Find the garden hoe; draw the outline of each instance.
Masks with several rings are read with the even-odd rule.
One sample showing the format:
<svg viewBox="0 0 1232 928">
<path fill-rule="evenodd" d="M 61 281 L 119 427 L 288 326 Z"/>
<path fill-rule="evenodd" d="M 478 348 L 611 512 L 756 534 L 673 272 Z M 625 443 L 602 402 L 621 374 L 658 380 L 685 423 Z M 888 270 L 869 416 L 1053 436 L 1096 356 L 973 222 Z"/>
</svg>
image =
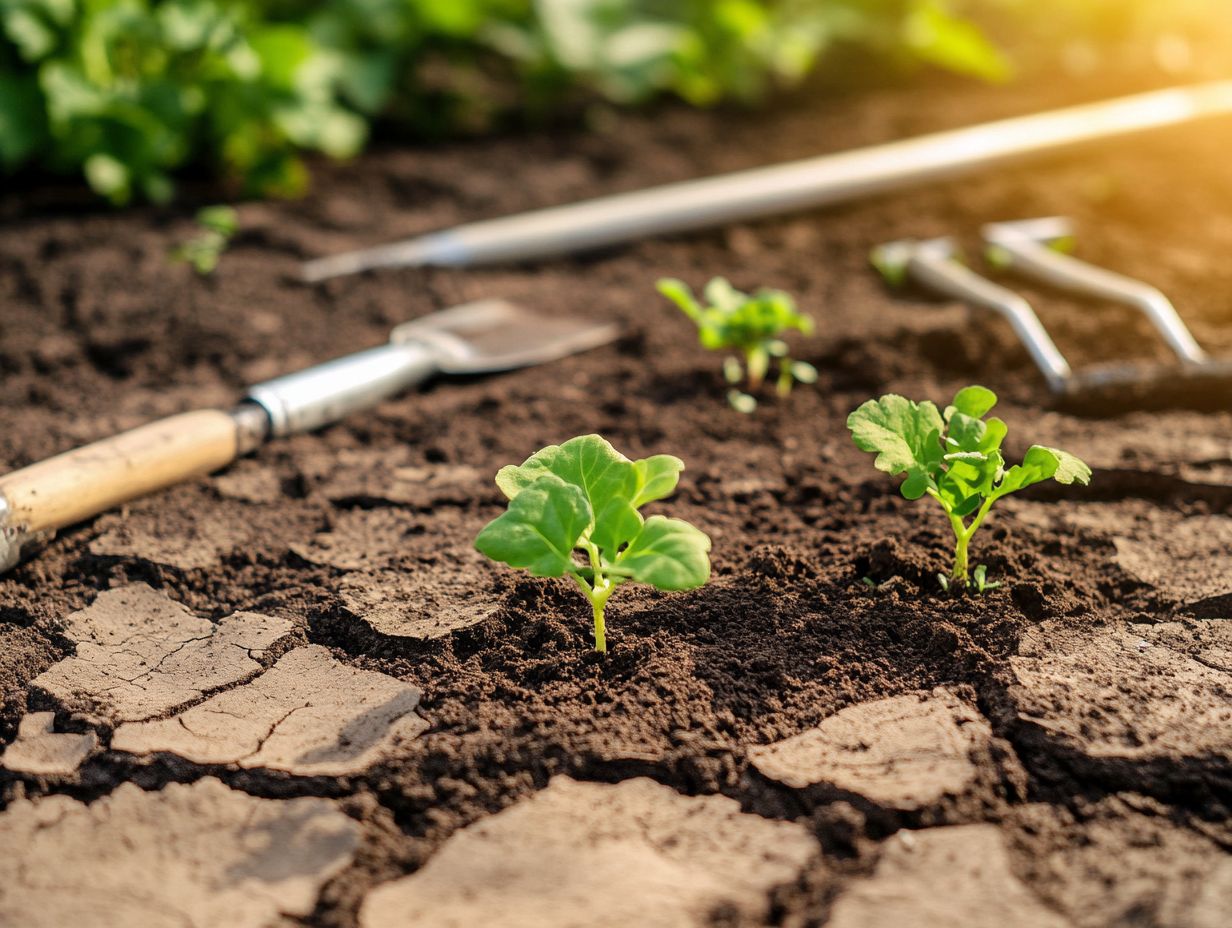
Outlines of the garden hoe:
<svg viewBox="0 0 1232 928">
<path fill-rule="evenodd" d="M 1094 366 L 1079 372 L 1073 371 L 1024 297 L 976 273 L 961 263 L 955 243 L 949 237 L 924 241 L 904 240 L 881 246 L 873 251 L 872 261 L 890 282 L 912 282 L 932 292 L 997 312 L 1008 321 L 1062 406 L 1094 412 L 1119 411 L 1136 407 L 1201 404 L 1232 398 L 1232 362 L 1213 360 L 1200 347 L 1165 295 L 1149 284 L 1091 265 L 1063 252 L 1074 242 L 1073 226 L 1066 218 L 1052 218 L 990 224 L 982 229 L 989 263 L 1066 291 L 1125 305 L 1143 312 L 1178 358 L 1175 364 L 1126 363 Z"/>
<path fill-rule="evenodd" d="M 394 328 L 389 343 L 252 387 L 243 401 L 232 410 L 200 410 L 173 416 L 65 453 L 0 478 L 0 572 L 9 569 L 34 546 L 49 539 L 58 530 L 133 499 L 222 468 L 270 439 L 320 428 L 395 395 L 437 374 L 474 375 L 499 372 L 543 363 L 608 343 L 619 334 L 616 324 L 543 317 L 504 301 L 487 300 L 447 309 Z"/>
</svg>

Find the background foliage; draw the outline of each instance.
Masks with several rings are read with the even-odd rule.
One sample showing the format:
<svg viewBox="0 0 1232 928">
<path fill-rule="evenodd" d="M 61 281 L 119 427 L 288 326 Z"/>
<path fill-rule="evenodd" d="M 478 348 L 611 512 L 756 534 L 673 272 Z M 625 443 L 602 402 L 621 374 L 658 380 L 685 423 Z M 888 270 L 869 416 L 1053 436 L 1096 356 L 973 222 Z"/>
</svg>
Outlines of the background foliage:
<svg viewBox="0 0 1232 928">
<path fill-rule="evenodd" d="M 120 204 L 136 196 L 161 201 L 171 197 L 173 171 L 197 163 L 235 179 L 249 192 L 296 192 L 307 180 L 297 152 L 311 150 L 342 158 L 361 150 L 374 121 L 420 137 L 484 123 L 498 110 L 542 111 L 569 93 L 588 92 L 618 103 L 633 103 L 668 92 L 700 106 L 729 98 L 755 100 L 773 86 L 796 82 L 835 43 L 852 43 L 991 79 L 1005 74 L 1004 61 L 975 28 L 953 14 L 944 0 L 324 0 L 0 0 L 0 166 L 10 172 L 30 163 L 55 172 L 82 172 L 94 190 Z"/>
<path fill-rule="evenodd" d="M 81 172 L 95 190 L 119 204 L 138 196 L 162 202 L 173 194 L 173 172 L 191 163 L 232 179 L 248 192 L 296 192 L 308 180 L 297 152 L 317 151 L 341 158 L 360 151 L 377 120 L 385 130 L 420 137 L 487 125 L 500 113 L 543 114 L 568 96 L 591 95 L 625 105 L 668 93 L 700 106 L 731 98 L 753 102 L 771 89 L 798 81 L 834 46 L 856 46 L 896 63 L 922 62 L 980 78 L 999 79 L 1009 72 L 1003 57 L 975 26 L 960 16 L 962 0 L 319 0 L 0 0 L 0 169 L 11 172 L 28 165 L 63 173 Z"/>
</svg>

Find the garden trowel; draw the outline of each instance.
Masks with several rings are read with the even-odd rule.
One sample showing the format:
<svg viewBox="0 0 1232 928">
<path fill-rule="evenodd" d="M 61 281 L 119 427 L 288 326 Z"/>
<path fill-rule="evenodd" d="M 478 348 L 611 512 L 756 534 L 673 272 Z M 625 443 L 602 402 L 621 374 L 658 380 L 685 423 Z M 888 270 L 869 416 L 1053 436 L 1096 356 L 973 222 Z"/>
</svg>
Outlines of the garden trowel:
<svg viewBox="0 0 1232 928">
<path fill-rule="evenodd" d="M 10 568 L 35 546 L 53 536 L 56 531 L 128 501 L 221 468 L 269 440 L 322 427 L 393 396 L 438 374 L 477 375 L 536 365 L 608 343 L 619 334 L 616 324 L 566 318 L 546 318 L 502 300 L 485 300 L 444 310 L 394 328 L 389 343 L 257 385 L 231 410 L 200 410 L 172 416 L 62 454 L 0 477 L 0 572 Z"/>
</svg>

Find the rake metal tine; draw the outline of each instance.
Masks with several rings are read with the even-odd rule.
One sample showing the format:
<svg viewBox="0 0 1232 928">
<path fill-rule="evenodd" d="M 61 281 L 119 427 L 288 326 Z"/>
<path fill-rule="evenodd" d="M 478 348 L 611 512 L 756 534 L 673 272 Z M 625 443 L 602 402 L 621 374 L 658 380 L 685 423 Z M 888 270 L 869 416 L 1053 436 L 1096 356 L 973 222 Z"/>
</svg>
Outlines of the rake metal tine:
<svg viewBox="0 0 1232 928">
<path fill-rule="evenodd" d="M 873 263 L 889 281 L 909 280 L 935 293 L 994 311 L 1006 318 L 1055 394 L 1066 394 L 1074 377 L 1070 366 L 1048 334 L 1030 304 L 1020 295 L 973 272 L 959 261 L 957 248 L 950 238 L 939 238 L 925 241 L 903 240 L 878 247 L 872 254 Z"/>
<path fill-rule="evenodd" d="M 987 259 L 995 266 L 1006 267 L 1060 289 L 1104 299 L 1137 309 L 1146 315 L 1181 361 L 1189 365 L 1200 365 L 1209 362 L 1209 356 L 1198 344 L 1170 301 L 1162 292 L 1149 284 L 1082 261 L 1058 250 L 1072 243 L 1074 236 L 1071 222 L 1061 216 L 1044 219 L 988 224 L 981 230 L 987 246 Z"/>
</svg>

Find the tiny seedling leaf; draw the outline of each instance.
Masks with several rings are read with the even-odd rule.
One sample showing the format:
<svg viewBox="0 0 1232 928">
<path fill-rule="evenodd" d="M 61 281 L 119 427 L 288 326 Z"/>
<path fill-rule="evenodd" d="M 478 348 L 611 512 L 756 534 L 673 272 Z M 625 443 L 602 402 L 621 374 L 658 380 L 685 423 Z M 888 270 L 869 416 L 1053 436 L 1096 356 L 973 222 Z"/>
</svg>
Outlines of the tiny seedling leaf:
<svg viewBox="0 0 1232 928">
<path fill-rule="evenodd" d="M 486 556 L 514 567 L 527 569 L 532 575 L 542 577 L 561 577 L 575 567 L 572 553 L 591 520 L 590 506 L 580 489 L 551 474 L 545 474 L 522 490 L 511 502 L 507 511 L 484 528 L 476 539 L 476 548 Z"/>
<path fill-rule="evenodd" d="M 980 418 L 984 416 L 996 405 L 997 399 L 996 395 L 990 390 L 981 386 L 969 386 L 958 391 L 949 409 L 955 410 L 969 417 Z"/>
<path fill-rule="evenodd" d="M 908 477 L 900 490 L 908 499 L 916 499 L 924 495 L 933 485 L 932 472 L 936 470 L 942 457 L 942 447 L 937 439 L 945 425 L 936 406 L 930 402 L 915 403 L 900 396 L 891 394 L 864 403 L 848 417 L 847 423 L 857 447 L 864 451 L 876 453 L 875 468 L 892 475 L 907 473 Z"/>
<path fill-rule="evenodd" d="M 685 464 L 680 459 L 670 455 L 657 455 L 647 459 L 636 461 L 635 466 L 638 477 L 638 489 L 632 504 L 636 509 L 650 502 L 665 498 L 674 492 Z"/>
<path fill-rule="evenodd" d="M 703 585 L 709 577 L 710 567 L 708 555 L 711 545 L 710 538 L 687 522 L 656 515 L 647 520 L 643 529 L 616 561 L 617 566 L 627 571 L 632 579 L 666 591 L 690 590 Z"/>
</svg>

